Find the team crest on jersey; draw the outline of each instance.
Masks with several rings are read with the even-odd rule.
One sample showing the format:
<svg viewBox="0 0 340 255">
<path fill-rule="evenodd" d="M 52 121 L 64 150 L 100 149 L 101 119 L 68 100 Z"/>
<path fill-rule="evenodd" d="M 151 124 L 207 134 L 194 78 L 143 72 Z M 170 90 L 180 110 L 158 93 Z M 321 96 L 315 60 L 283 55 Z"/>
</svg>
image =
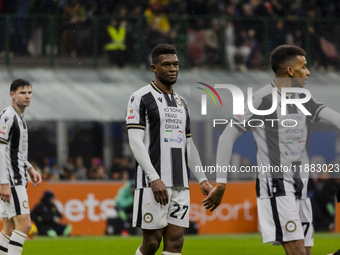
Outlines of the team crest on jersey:
<svg viewBox="0 0 340 255">
<path fill-rule="evenodd" d="M 150 213 L 146 213 L 144 216 L 144 221 L 147 223 L 151 223 L 153 220 L 153 215 Z"/>
<path fill-rule="evenodd" d="M 182 106 L 182 101 L 178 98 L 176 96 L 175 100 L 177 104 L 177 105 Z"/>
<path fill-rule="evenodd" d="M 135 97 L 133 95 L 131 98 L 131 103 L 134 101 Z"/>
<path fill-rule="evenodd" d="M 285 229 L 289 232 L 294 232 L 296 229 L 296 223 L 293 221 L 288 221 L 285 226 Z"/>
<path fill-rule="evenodd" d="M 26 199 L 24 202 L 23 200 L 22 206 L 26 209 L 28 209 L 28 202 Z"/>
<path fill-rule="evenodd" d="M 162 104 L 162 98 L 160 97 L 158 98 L 157 98 Z"/>
</svg>

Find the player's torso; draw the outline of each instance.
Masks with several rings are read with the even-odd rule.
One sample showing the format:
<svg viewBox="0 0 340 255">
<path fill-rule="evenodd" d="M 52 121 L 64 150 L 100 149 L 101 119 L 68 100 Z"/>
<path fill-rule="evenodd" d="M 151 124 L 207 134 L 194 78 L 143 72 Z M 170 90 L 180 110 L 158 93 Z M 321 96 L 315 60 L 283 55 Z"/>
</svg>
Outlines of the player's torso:
<svg viewBox="0 0 340 255">
<path fill-rule="evenodd" d="M 263 172 L 258 175 L 258 184 L 257 195 L 261 197 L 280 196 L 291 195 L 300 198 L 306 198 L 307 192 L 308 172 L 300 172 L 304 165 L 309 163 L 309 134 L 310 116 L 305 115 L 296 105 L 287 105 L 285 115 L 282 111 L 281 94 L 278 92 L 278 104 L 275 111 L 269 115 L 261 117 L 263 125 L 259 127 L 252 128 L 257 147 L 257 162 L 259 167 L 266 166 L 267 171 Z M 265 100 L 270 100 L 265 105 L 272 105 L 272 97 L 265 97 Z M 292 94 L 291 97 L 298 98 L 299 94 Z"/>
<path fill-rule="evenodd" d="M 159 131 L 159 138 L 163 149 L 170 148 L 184 148 L 186 139 L 187 111 L 185 108 L 184 104 L 180 97 L 176 93 L 168 95 L 164 93 L 162 94 L 157 94 L 156 95 L 154 91 L 153 95 L 155 99 L 155 104 L 146 107 L 146 130 L 149 132 L 146 132 L 146 136 L 151 136 L 152 139 L 152 133 L 155 132 Z"/>
<path fill-rule="evenodd" d="M 263 117 L 263 126 L 257 128 L 252 128 L 253 133 L 257 144 L 258 152 L 260 155 L 258 164 L 268 164 L 285 165 L 289 166 L 293 162 L 308 163 L 309 158 L 308 154 L 309 134 L 309 128 L 310 118 L 304 114 L 301 110 L 294 105 L 287 105 L 286 114 L 282 115 L 281 103 L 279 103 L 275 112 L 269 115 Z M 281 101 L 280 97 L 279 95 L 278 102 Z M 270 154 L 272 158 L 267 157 Z"/>
<path fill-rule="evenodd" d="M 1 117 L 1 135 L 2 139 L 8 142 L 6 150 L 7 166 L 9 173 L 14 184 L 21 184 L 26 181 L 26 163 L 28 155 L 28 133 L 27 124 L 23 116 L 19 115 L 12 106 L 5 108 L 5 111 Z"/>
<path fill-rule="evenodd" d="M 165 93 L 157 87 L 152 83 L 140 91 L 141 104 L 140 122 L 142 123 L 145 118 L 145 130 L 144 143 L 149 153 L 152 164 L 162 180 L 167 187 L 188 187 L 188 178 L 185 159 L 186 147 L 186 137 L 190 133 L 188 113 L 186 103 L 178 94 L 174 92 L 170 94 Z M 142 169 L 138 165 L 137 172 L 137 188 L 145 187 L 149 186 Z"/>
</svg>

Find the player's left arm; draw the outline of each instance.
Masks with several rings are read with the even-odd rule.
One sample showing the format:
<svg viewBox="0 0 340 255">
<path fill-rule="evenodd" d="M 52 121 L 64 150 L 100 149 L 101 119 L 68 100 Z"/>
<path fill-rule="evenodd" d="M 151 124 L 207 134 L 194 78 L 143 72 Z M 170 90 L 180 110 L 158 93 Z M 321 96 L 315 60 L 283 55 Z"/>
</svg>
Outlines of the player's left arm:
<svg viewBox="0 0 340 255">
<path fill-rule="evenodd" d="M 199 166 L 199 169 L 202 169 L 202 165 L 198 151 L 191 137 L 187 137 L 186 144 L 187 147 L 188 165 L 191 171 L 199 183 L 202 194 L 206 197 L 210 192 L 213 188 L 209 183 L 204 172 L 200 171 L 196 171 L 196 167 Z"/>
<path fill-rule="evenodd" d="M 324 107 L 320 112 L 319 114 L 319 118 L 322 119 L 323 119 L 329 122 L 335 126 L 339 129 L 340 129 L 340 113 L 335 111 L 332 109 L 328 107 Z"/>
<path fill-rule="evenodd" d="M 35 187 L 39 185 L 42 181 L 41 175 L 40 175 L 28 161 L 26 161 L 26 165 L 28 170 L 28 172 L 32 181 L 32 185 Z"/>
</svg>

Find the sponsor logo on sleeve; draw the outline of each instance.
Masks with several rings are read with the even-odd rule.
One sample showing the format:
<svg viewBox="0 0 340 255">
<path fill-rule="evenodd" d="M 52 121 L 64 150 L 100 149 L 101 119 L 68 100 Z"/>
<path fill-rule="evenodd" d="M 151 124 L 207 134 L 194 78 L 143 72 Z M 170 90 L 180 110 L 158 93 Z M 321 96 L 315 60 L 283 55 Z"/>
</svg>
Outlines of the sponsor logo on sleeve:
<svg viewBox="0 0 340 255">
<path fill-rule="evenodd" d="M 129 109 L 128 111 L 130 116 L 128 116 L 128 119 L 134 119 L 133 113 L 134 115 L 134 110 L 133 109 Z"/>
<path fill-rule="evenodd" d="M 0 129 L 0 134 L 1 134 L 5 135 L 6 133 L 7 126 L 3 125 Z"/>
</svg>

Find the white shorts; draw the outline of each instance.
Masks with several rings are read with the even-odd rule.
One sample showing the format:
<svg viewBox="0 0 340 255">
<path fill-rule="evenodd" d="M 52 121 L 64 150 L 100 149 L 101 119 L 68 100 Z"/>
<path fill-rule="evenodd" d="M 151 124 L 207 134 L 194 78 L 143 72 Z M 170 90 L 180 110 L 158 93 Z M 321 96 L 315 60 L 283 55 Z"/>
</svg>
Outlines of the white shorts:
<svg viewBox="0 0 340 255">
<path fill-rule="evenodd" d="M 144 188 L 142 189 L 135 190 L 134 202 L 133 217 L 133 227 L 140 227 L 143 229 L 160 229 L 166 227 L 169 223 L 174 225 L 189 228 L 189 220 L 190 200 L 189 189 L 185 188 L 167 188 L 168 193 L 169 197 L 169 202 L 167 205 L 163 206 L 156 202 L 151 188 Z"/>
<path fill-rule="evenodd" d="M 28 199 L 27 191 L 25 187 L 23 186 L 16 186 L 11 188 L 11 193 L 10 200 L 11 201 L 7 202 L 0 201 L 0 217 L 2 218 L 6 218 L 10 219 L 13 217 L 17 215 L 30 214 L 29 204 Z"/>
<path fill-rule="evenodd" d="M 297 199 L 293 196 L 279 196 L 281 197 L 263 198 L 257 198 L 257 204 L 259 221 L 263 240 L 263 243 L 271 243 L 275 245 L 280 245 L 281 243 L 296 240 L 304 240 L 304 246 L 309 247 L 313 246 L 313 236 L 312 213 L 311 203 L 309 198 L 305 199 Z"/>
</svg>

